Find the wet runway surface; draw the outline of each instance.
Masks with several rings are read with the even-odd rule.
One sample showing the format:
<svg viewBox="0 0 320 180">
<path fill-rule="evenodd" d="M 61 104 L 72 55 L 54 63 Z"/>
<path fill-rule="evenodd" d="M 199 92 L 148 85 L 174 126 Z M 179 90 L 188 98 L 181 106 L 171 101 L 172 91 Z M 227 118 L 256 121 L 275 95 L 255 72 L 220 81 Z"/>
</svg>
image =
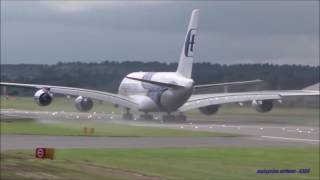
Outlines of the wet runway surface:
<svg viewBox="0 0 320 180">
<path fill-rule="evenodd" d="M 1 118 L 16 118 L 20 117 L 27 118 L 43 118 L 55 120 L 56 119 L 90 119 L 101 122 L 109 122 L 137 126 L 166 128 L 181 129 L 186 129 L 196 131 L 207 131 L 229 133 L 243 135 L 240 137 L 177 137 L 88 137 L 66 136 L 53 136 L 19 135 L 1 135 L 1 150 L 14 149 L 28 149 L 40 146 L 63 148 L 128 148 L 151 147 L 206 147 L 229 146 L 242 146 L 253 145 L 255 146 L 274 145 L 278 146 L 283 145 L 319 145 L 319 126 L 305 126 L 284 124 L 268 123 L 262 123 L 230 122 L 223 120 L 219 120 L 210 122 L 196 121 L 192 119 L 185 123 L 163 123 L 159 120 L 149 122 L 136 120 L 128 121 L 120 120 L 120 115 L 113 114 L 81 113 L 55 112 L 20 111 L 12 110 L 1 110 Z"/>
</svg>

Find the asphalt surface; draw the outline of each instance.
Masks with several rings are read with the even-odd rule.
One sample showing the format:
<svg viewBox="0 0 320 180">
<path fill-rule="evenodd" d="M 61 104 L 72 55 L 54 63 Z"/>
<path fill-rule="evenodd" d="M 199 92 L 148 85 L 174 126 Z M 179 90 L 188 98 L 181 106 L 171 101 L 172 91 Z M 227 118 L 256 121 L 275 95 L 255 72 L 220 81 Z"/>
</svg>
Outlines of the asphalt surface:
<svg viewBox="0 0 320 180">
<path fill-rule="evenodd" d="M 228 147 L 269 146 L 292 145 L 303 145 L 292 141 L 282 141 L 271 139 L 266 139 L 258 137 L 96 137 L 74 136 L 54 136 L 32 135 L 1 135 L 1 150 L 20 149 L 33 149 L 37 147 L 71 148 L 155 148 L 178 147 Z"/>
<path fill-rule="evenodd" d="M 212 122 L 199 122 L 190 120 L 186 123 L 163 123 L 158 120 L 150 122 L 134 120 L 130 121 L 120 120 L 120 116 L 115 114 L 78 113 L 58 112 L 16 111 L 18 110 L 1 110 L 1 118 L 38 118 L 66 120 L 71 119 L 89 119 L 98 121 L 125 124 L 137 126 L 183 129 L 187 129 L 197 131 L 208 131 L 228 133 L 239 134 L 244 135 L 240 137 L 100 137 L 56 136 L 28 135 L 1 135 L 1 150 L 18 149 L 28 149 L 42 146 L 44 147 L 67 148 L 121 148 L 166 147 L 197 147 L 242 146 L 271 146 L 292 145 L 296 146 L 315 145 L 319 145 L 319 126 L 301 126 L 286 124 L 264 123 L 252 123 L 230 122 L 221 120 Z"/>
</svg>

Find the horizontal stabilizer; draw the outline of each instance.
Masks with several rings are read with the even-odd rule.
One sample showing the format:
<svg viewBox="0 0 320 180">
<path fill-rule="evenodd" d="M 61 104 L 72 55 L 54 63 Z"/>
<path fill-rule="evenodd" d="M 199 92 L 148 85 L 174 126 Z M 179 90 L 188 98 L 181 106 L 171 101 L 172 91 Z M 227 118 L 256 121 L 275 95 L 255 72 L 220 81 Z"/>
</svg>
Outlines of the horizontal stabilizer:
<svg viewBox="0 0 320 180">
<path fill-rule="evenodd" d="M 316 84 L 311 85 L 304 88 L 303 90 L 307 90 L 320 91 L 320 83 L 316 83 Z"/>
<path fill-rule="evenodd" d="M 221 86 L 227 86 L 240 85 L 251 84 L 263 82 L 263 80 L 257 79 L 258 80 L 245 81 L 231 82 L 223 83 L 213 84 L 197 85 L 196 84 L 195 89 L 198 89 L 207 88 Z"/>
<path fill-rule="evenodd" d="M 168 83 L 167 83 L 155 81 L 143 79 L 138 78 L 130 77 L 127 76 L 126 78 L 139 81 L 152 84 L 171 88 L 184 87 L 176 84 Z"/>
</svg>

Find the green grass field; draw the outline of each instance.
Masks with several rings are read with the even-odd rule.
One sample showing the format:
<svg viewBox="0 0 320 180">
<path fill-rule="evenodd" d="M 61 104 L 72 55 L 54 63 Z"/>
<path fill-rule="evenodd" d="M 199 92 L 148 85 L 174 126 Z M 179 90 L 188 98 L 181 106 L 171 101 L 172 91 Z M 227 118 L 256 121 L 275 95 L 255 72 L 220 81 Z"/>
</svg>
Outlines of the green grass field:
<svg viewBox="0 0 320 180">
<path fill-rule="evenodd" d="M 187 148 L 157 149 L 78 149 L 56 150 L 55 160 L 39 160 L 34 158 L 33 151 L 12 151 L 3 153 L 1 158 L 2 168 L 1 179 L 19 179 L 28 177 L 31 179 L 39 178 L 49 179 L 49 177 L 59 179 L 319 179 L 319 158 L 318 149 L 314 147 L 304 148 L 295 148 L 289 147 L 287 148 Z M 259 169 L 310 169 L 310 173 L 302 174 L 297 173 L 293 174 L 259 174 L 255 172 Z"/>
<path fill-rule="evenodd" d="M 1 125 L 1 134 L 29 134 L 54 135 L 83 136 L 99 136 L 122 137 L 198 137 L 231 136 L 235 136 L 230 134 L 210 132 L 197 131 L 185 130 L 180 130 L 161 128 L 144 127 L 136 126 L 132 126 L 120 124 L 99 122 L 81 121 L 67 121 L 63 122 L 61 121 L 57 122 L 51 121 L 43 122 L 39 121 L 23 120 L 3 120 L 0 125 Z M 84 127 L 91 128 L 95 128 L 95 134 L 86 134 L 82 131 Z"/>
</svg>

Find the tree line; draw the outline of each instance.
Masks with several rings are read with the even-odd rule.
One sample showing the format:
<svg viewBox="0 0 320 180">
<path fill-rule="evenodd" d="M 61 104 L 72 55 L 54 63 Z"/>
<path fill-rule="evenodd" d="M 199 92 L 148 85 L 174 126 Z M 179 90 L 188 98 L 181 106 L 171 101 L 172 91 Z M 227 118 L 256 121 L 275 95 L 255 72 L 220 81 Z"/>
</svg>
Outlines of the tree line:
<svg viewBox="0 0 320 180">
<path fill-rule="evenodd" d="M 177 63 L 144 62 L 132 61 L 120 62 L 108 61 L 98 63 L 70 62 L 64 63 L 60 62 L 52 65 L 40 64 L 1 64 L 1 81 L 10 82 L 31 83 L 57 85 L 66 86 L 88 88 L 112 92 L 116 93 L 119 85 L 123 77 L 129 73 L 139 71 L 153 72 L 162 71 L 176 71 Z M 196 84 L 206 84 L 261 79 L 265 81 L 265 88 L 270 89 L 301 89 L 305 87 L 319 82 L 319 66 L 291 65 L 257 64 L 242 64 L 226 65 L 207 63 L 194 63 L 193 72 L 192 76 Z"/>
</svg>

